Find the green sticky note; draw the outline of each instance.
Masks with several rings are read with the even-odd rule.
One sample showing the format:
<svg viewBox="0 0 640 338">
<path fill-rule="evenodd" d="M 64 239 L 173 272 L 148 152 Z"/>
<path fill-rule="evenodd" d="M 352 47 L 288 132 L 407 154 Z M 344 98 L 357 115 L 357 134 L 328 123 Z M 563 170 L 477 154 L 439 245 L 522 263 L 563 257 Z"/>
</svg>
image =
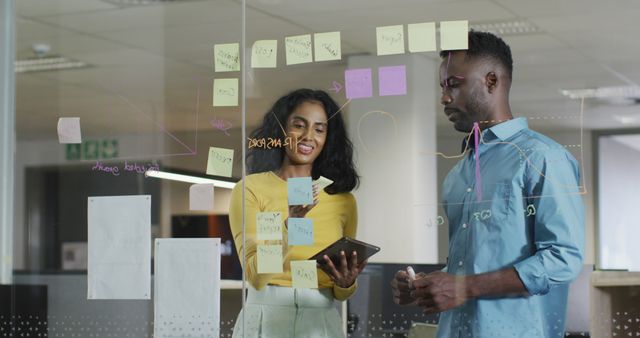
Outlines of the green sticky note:
<svg viewBox="0 0 640 338">
<path fill-rule="evenodd" d="M 285 38 L 286 60 L 286 65 L 292 65 L 304 63 L 308 63 L 312 62 L 312 51 L 311 34 L 306 34 L 308 35 L 303 35 L 287 37 Z"/>
<path fill-rule="evenodd" d="M 252 68 L 276 68 L 277 64 L 277 44 L 278 40 L 260 40 L 255 42 L 252 47 L 252 53 L 251 60 Z"/>
<path fill-rule="evenodd" d="M 282 240 L 282 218 L 280 212 L 260 212 L 256 214 L 256 224 L 257 240 Z"/>
<path fill-rule="evenodd" d="M 215 72 L 221 72 L 240 71 L 240 64 L 239 43 L 231 43 L 229 44 L 218 44 L 214 45 L 214 62 Z"/>
<path fill-rule="evenodd" d="M 306 260 L 302 261 L 290 261 L 292 280 L 292 286 L 295 288 L 301 288 L 316 289 L 318 288 L 317 265 L 316 260 Z"/>
<path fill-rule="evenodd" d="M 459 21 L 444 21 L 440 23 L 440 46 L 441 50 L 464 50 L 468 49 L 468 20 L 461 20 Z"/>
<path fill-rule="evenodd" d="M 408 24 L 408 47 L 409 51 L 413 53 L 420 52 L 427 52 L 436 50 L 436 29 L 435 22 L 431 22 L 425 23 Z"/>
<path fill-rule="evenodd" d="M 377 55 L 386 55 L 401 54 L 405 53 L 404 40 L 404 30 L 403 25 L 395 25 L 393 26 L 385 26 L 376 28 L 377 43 Z"/>
<path fill-rule="evenodd" d="M 335 32 L 319 33 L 314 34 L 314 43 L 315 61 L 320 61 L 341 60 L 341 40 L 340 31 Z"/>
<path fill-rule="evenodd" d="M 283 273 L 283 254 L 281 245 L 263 245 L 259 244 L 257 247 L 257 268 L 259 274 L 266 273 Z"/>
<path fill-rule="evenodd" d="M 206 174 L 220 176 L 231 177 L 232 173 L 234 150 L 232 149 L 219 148 L 215 147 L 210 147 L 209 150 L 207 169 Z"/>
<path fill-rule="evenodd" d="M 226 78 L 224 79 L 214 79 L 213 90 L 213 107 L 228 106 L 238 106 L 238 78 Z"/>
</svg>

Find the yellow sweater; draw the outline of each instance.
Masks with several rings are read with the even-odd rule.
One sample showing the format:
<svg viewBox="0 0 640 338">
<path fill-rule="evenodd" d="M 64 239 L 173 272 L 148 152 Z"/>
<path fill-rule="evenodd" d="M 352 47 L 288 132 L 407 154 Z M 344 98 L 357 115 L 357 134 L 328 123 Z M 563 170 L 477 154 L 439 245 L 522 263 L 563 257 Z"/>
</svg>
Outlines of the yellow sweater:
<svg viewBox="0 0 640 338">
<path fill-rule="evenodd" d="M 256 212 L 281 212 L 283 222 L 288 216 L 287 182 L 283 180 L 272 172 L 267 172 L 249 175 L 245 177 L 246 239 L 246 265 L 242 260 L 242 182 L 237 183 L 232 192 L 230 209 L 229 213 L 231 228 L 237 250 L 248 280 L 254 288 L 260 289 L 267 285 L 292 286 L 289 261 L 300 260 L 306 260 L 327 246 L 344 236 L 355 237 L 357 226 L 357 208 L 355 199 L 351 193 L 343 193 L 331 195 L 322 190 L 318 196 L 319 202 L 305 217 L 313 220 L 314 242 L 313 246 L 288 246 L 287 241 L 288 233 L 283 224 L 283 251 L 284 259 L 283 274 L 257 274 L 257 245 L 265 241 L 256 241 Z M 336 286 L 322 270 L 318 269 L 318 278 L 319 288 L 332 288 L 335 299 L 342 301 L 350 297 L 355 291 L 357 287 L 356 282 L 350 288 L 343 288 Z"/>
</svg>

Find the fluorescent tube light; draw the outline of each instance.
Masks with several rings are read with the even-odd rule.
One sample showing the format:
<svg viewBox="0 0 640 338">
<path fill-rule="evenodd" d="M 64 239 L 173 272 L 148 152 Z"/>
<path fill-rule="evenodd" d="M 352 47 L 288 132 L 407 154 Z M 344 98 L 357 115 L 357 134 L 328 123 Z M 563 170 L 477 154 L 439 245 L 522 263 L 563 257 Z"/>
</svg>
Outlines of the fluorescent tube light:
<svg viewBox="0 0 640 338">
<path fill-rule="evenodd" d="M 206 178 L 188 175 L 166 172 L 160 171 L 150 170 L 145 172 L 146 177 L 152 177 L 157 178 L 177 181 L 189 183 L 199 184 L 203 184 L 212 183 L 216 187 L 229 189 L 233 189 L 236 183 L 232 182 L 225 181 Z"/>
<path fill-rule="evenodd" d="M 14 64 L 14 69 L 16 73 L 34 72 L 69 69 L 82 68 L 88 67 L 89 65 L 83 62 L 66 58 L 67 57 L 42 57 L 40 58 L 17 60 Z"/>
</svg>

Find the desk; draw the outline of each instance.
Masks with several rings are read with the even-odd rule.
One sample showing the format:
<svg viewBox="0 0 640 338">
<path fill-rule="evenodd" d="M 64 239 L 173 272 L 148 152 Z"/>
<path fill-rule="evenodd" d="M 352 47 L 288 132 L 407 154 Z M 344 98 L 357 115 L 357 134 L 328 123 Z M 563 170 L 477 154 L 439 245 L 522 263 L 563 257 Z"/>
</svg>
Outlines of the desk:
<svg viewBox="0 0 640 338">
<path fill-rule="evenodd" d="M 590 288 L 591 308 L 590 315 L 591 321 L 590 325 L 591 337 L 597 338 L 602 337 L 611 337 L 615 336 L 620 337 L 635 337 L 640 336 L 640 272 L 612 271 L 594 271 L 591 277 Z"/>
</svg>

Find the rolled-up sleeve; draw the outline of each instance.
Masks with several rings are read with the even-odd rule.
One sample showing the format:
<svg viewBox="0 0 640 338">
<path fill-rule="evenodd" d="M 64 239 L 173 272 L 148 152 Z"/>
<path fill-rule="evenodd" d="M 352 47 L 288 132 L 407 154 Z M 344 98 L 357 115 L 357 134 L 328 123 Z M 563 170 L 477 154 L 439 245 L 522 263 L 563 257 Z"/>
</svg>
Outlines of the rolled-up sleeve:
<svg viewBox="0 0 640 338">
<path fill-rule="evenodd" d="M 576 278 L 582 267 L 584 248 L 584 207 L 582 199 L 579 168 L 574 158 L 565 149 L 559 149 L 533 154 L 529 157 L 525 172 L 525 187 L 528 203 L 534 207 L 528 213 L 535 211 L 533 227 L 534 246 L 535 254 L 513 265 L 528 292 L 533 295 L 546 294 L 554 284 L 567 284 Z"/>
</svg>

